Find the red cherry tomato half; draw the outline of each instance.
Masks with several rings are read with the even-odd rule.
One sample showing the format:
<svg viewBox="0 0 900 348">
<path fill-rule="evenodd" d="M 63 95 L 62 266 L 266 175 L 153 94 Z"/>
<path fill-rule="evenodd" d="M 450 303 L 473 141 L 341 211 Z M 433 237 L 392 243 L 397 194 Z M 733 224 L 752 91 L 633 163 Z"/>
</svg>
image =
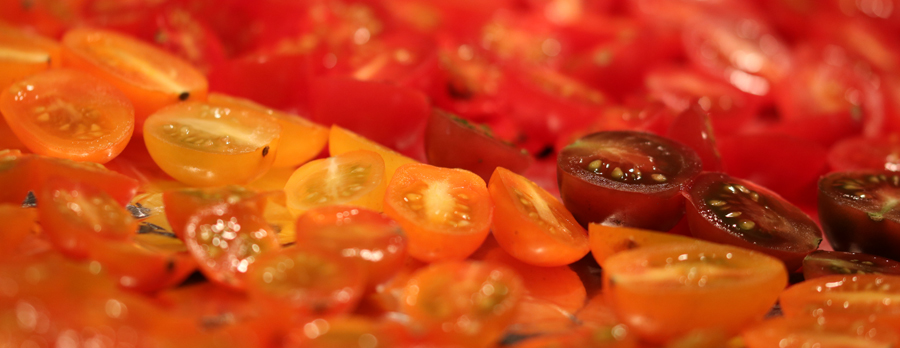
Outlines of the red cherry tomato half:
<svg viewBox="0 0 900 348">
<path fill-rule="evenodd" d="M 717 243 L 734 245 L 769 254 L 782 260 L 790 271 L 799 270 L 803 258 L 817 248 L 822 239 L 822 233 L 817 224 L 798 208 L 771 191 L 747 181 L 731 177 L 725 174 L 712 172 L 699 175 L 684 195 L 688 198 L 687 217 L 692 236 Z"/>
</svg>

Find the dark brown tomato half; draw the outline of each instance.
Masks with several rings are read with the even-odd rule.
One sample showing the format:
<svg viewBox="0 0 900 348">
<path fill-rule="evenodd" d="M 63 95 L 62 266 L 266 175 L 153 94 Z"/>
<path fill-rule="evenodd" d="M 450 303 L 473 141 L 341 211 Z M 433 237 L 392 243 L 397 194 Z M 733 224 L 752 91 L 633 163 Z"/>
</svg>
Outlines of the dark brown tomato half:
<svg viewBox="0 0 900 348">
<path fill-rule="evenodd" d="M 503 167 L 517 173 L 522 173 L 530 166 L 532 159 L 528 152 L 494 137 L 489 129 L 483 126 L 472 123 L 449 112 L 434 108 L 427 124 L 425 136 L 425 146 L 426 156 L 430 164 L 441 167 L 466 169 L 480 176 L 487 182 L 497 167 Z"/>
<path fill-rule="evenodd" d="M 822 232 L 813 220 L 801 210 L 775 193 L 748 181 L 735 178 L 723 173 L 708 172 L 699 175 L 685 193 L 689 203 L 686 212 L 687 220 L 693 236 L 705 240 L 760 251 L 782 260 L 790 272 L 798 270 L 805 256 L 816 250 L 822 239 Z"/>
<path fill-rule="evenodd" d="M 803 261 L 803 275 L 806 280 L 824 276 L 833 275 L 874 274 L 900 275 L 900 262 L 881 257 L 876 256 L 863 253 L 858 253 L 834 251 L 818 250 L 808 255 Z"/>
<path fill-rule="evenodd" d="M 666 231 L 675 226 L 684 214 L 684 201 L 680 194 L 681 189 L 694 177 L 700 173 L 702 164 L 698 155 L 685 145 L 653 134 L 633 131 L 604 131 L 588 135 L 565 147 L 558 156 L 558 181 L 562 200 L 578 222 L 585 226 L 590 223 L 641 228 L 662 231 Z"/>
<path fill-rule="evenodd" d="M 861 252 L 889 258 L 900 261 L 900 206 L 900 173 L 885 171 L 854 171 L 830 173 L 819 180 L 819 189 L 818 206 L 820 218 L 824 232 L 834 249 L 840 251 Z"/>
</svg>

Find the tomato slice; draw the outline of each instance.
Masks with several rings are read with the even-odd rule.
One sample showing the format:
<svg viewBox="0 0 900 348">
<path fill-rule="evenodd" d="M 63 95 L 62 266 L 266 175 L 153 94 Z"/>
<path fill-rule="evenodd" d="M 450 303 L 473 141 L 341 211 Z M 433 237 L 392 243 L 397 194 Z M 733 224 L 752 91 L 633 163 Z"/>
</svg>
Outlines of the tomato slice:
<svg viewBox="0 0 900 348">
<path fill-rule="evenodd" d="M 417 259 L 428 262 L 464 259 L 473 253 L 483 242 L 488 235 L 493 214 L 493 204 L 490 200 L 485 182 L 478 176 L 471 172 L 460 169 L 441 168 L 423 164 L 407 164 L 399 168 L 389 184 L 384 197 L 384 209 L 386 214 L 396 220 L 403 228 L 409 239 L 409 255 Z"/>
<path fill-rule="evenodd" d="M 560 266 L 569 264 L 584 257 L 589 250 L 588 238 L 585 229 L 578 224 L 573 216 L 557 199 L 529 180 L 498 166 L 490 181 L 489 190 L 496 209 L 496 216 L 492 224 L 494 236 L 502 248 L 516 258 L 526 263 L 541 266 Z"/>
<path fill-rule="evenodd" d="M 247 109 L 268 115 L 280 125 L 282 130 L 278 152 L 272 167 L 296 167 L 314 158 L 322 151 L 328 139 L 329 130 L 300 116 L 273 110 L 249 100 L 217 93 L 210 93 L 208 100 L 211 105 L 219 106 L 234 109 Z"/>
<path fill-rule="evenodd" d="M 677 243 L 653 246 L 622 252 L 609 257 L 603 265 L 604 290 L 607 301 L 613 306 L 615 313 L 643 339 L 652 342 L 662 343 L 696 330 L 721 330 L 733 334 L 762 318 L 776 301 L 778 295 L 787 284 L 787 271 L 779 260 L 757 252 L 730 246 Z"/>
<path fill-rule="evenodd" d="M 877 274 L 900 275 L 900 262 L 889 259 L 867 254 L 835 251 L 818 250 L 808 255 L 803 261 L 803 275 L 806 280 L 829 275 Z"/>
<path fill-rule="evenodd" d="M 425 150 L 429 163 L 437 166 L 470 170 L 488 181 L 496 167 L 503 167 L 520 174 L 529 167 L 532 161 L 531 156 L 524 150 L 519 149 L 508 143 L 494 137 L 488 128 L 473 124 L 466 120 L 444 111 L 434 108 L 428 122 L 425 137 Z"/>
<path fill-rule="evenodd" d="M 0 24 L 0 90 L 4 90 L 18 80 L 33 74 L 53 68 L 58 68 L 61 63 L 60 45 L 52 40 Z"/>
<path fill-rule="evenodd" d="M 287 206 L 293 215 L 297 215 L 314 208 L 332 205 L 355 205 L 365 207 L 377 211 L 382 210 L 385 185 L 384 162 L 379 154 L 371 151 L 361 150 L 344 153 L 329 158 L 312 161 L 296 169 L 283 188 L 287 193 Z"/>
<path fill-rule="evenodd" d="M 487 263 L 477 262 L 445 262 L 433 264 L 417 272 L 407 284 L 401 303 L 401 312 L 410 316 L 426 333 L 426 341 L 448 345 L 456 345 L 468 347 L 491 347 L 501 338 L 503 331 L 512 320 L 517 306 L 523 295 L 522 281 L 514 272 L 506 268 Z"/>
<path fill-rule="evenodd" d="M 900 209 L 895 208 L 900 201 L 900 174 L 889 171 L 860 171 L 856 172 L 835 172 L 822 177 L 819 182 L 819 213 L 823 229 L 835 250 L 844 251 L 862 252 L 894 259 L 900 258 L 897 248 L 900 244 Z"/>
<path fill-rule="evenodd" d="M 50 181 L 36 195 L 39 202 L 38 209 L 40 213 L 43 230 L 51 242 L 59 251 L 68 256 L 81 259 L 97 253 L 97 245 L 102 240 L 126 241 L 137 232 L 137 222 L 130 213 L 109 195 L 100 189 L 86 184 L 73 181 L 69 178 L 52 176 Z"/>
<path fill-rule="evenodd" d="M 221 106 L 197 102 L 184 102 L 162 109 L 148 117 L 144 125 L 144 142 L 155 163 L 169 175 L 186 184 L 197 186 L 218 186 L 232 184 L 246 184 L 263 175 L 272 166 L 279 148 L 282 127 L 267 115 L 245 107 Z"/>
<path fill-rule="evenodd" d="M 595 260 L 602 266 L 608 258 L 618 253 L 648 246 L 652 246 L 665 244 L 688 243 L 703 243 L 699 240 L 675 234 L 646 230 L 623 227 L 606 226 L 599 224 L 590 224 L 588 230 L 591 253 Z"/>
<path fill-rule="evenodd" d="M 407 257 L 407 237 L 397 222 L 377 212 L 360 207 L 335 205 L 313 209 L 300 216 L 296 221 L 296 244 L 307 246 L 315 246 L 358 261 L 362 264 L 369 288 L 387 281 L 399 271 Z"/>
<path fill-rule="evenodd" d="M 0 111 L 11 129 L 22 142 L 32 151 L 39 154 L 76 160 L 105 163 L 121 153 L 131 138 L 134 128 L 134 112 L 130 101 L 112 85 L 85 73 L 73 70 L 51 70 L 18 81 L 0 95 Z"/>
<path fill-rule="evenodd" d="M 779 299 L 783 313 L 789 318 L 803 317 L 808 316 L 829 318 L 837 316 L 842 316 L 870 320 L 894 326 L 900 325 L 900 302 L 895 300 L 900 292 L 900 277 L 888 275 L 864 274 L 854 275 L 836 275 L 820 277 L 809 280 L 793 285 L 782 293 Z"/>
<path fill-rule="evenodd" d="M 365 287 L 364 275 L 358 264 L 352 260 L 324 251 L 292 246 L 259 259 L 252 267 L 250 271 L 247 290 L 251 297 L 283 309 L 289 320 L 304 322 L 319 317 L 350 312 L 354 309 Z"/>
<path fill-rule="evenodd" d="M 199 101 L 206 101 L 207 87 L 206 78 L 197 70 L 185 61 L 162 50 L 133 38 L 113 32 L 95 29 L 80 28 L 71 30 L 62 38 L 64 66 L 84 71 L 101 78 L 114 85 L 131 100 L 134 107 L 136 133 L 140 134 L 143 130 L 144 120 L 150 115 L 165 106 L 186 100 Z"/>
<path fill-rule="evenodd" d="M 681 188 L 700 172 L 702 164 L 697 154 L 685 145 L 652 134 L 632 131 L 607 131 L 592 134 L 578 140 L 561 151 L 558 160 L 558 179 L 562 201 L 583 226 L 593 222 L 664 231 L 671 229 L 682 218 L 684 202 L 680 195 Z"/>
<path fill-rule="evenodd" d="M 721 173 L 704 173 L 697 177 L 693 184 L 685 194 L 690 204 L 687 208 L 687 217 L 692 235 L 698 238 L 718 243 L 733 245 L 760 251 L 781 259 L 790 271 L 798 270 L 803 258 L 817 248 L 822 239 L 821 229 L 806 214 L 773 192 L 747 181 L 737 179 Z"/>
<path fill-rule="evenodd" d="M 883 324 L 870 323 L 860 320 L 855 320 L 844 318 L 829 318 L 825 320 L 810 318 L 774 318 L 742 333 L 743 340 L 747 348 L 763 348 L 776 347 L 791 348 L 814 347 L 830 348 L 851 347 L 891 347 L 900 343 L 900 338 L 894 329 Z"/>
</svg>

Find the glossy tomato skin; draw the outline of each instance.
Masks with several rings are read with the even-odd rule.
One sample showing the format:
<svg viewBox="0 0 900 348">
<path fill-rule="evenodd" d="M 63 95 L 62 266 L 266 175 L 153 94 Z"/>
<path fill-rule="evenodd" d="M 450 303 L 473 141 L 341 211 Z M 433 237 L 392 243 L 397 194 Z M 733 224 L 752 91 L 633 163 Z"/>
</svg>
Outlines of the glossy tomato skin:
<svg viewBox="0 0 900 348">
<path fill-rule="evenodd" d="M 700 172 L 702 164 L 698 155 L 686 146 L 671 140 L 647 133 L 628 131 L 610 131 L 591 134 L 564 148 L 558 157 L 558 180 L 562 201 L 583 226 L 592 222 L 665 231 L 673 227 L 684 215 L 684 201 L 680 194 L 681 189 Z"/>
<path fill-rule="evenodd" d="M 883 323 L 872 323 L 857 319 L 849 318 L 827 318 L 823 320 L 819 318 L 785 318 L 781 317 L 769 320 L 742 333 L 741 337 L 748 348 L 768 348 L 773 347 L 796 348 L 816 346 L 821 347 L 844 347 L 848 344 L 853 346 L 868 347 L 888 347 L 900 343 L 900 339 L 894 329 Z"/>
<path fill-rule="evenodd" d="M 722 171 L 722 160 L 717 148 L 710 113 L 701 105 L 699 100 L 694 100 L 689 107 L 674 119 L 667 134 L 669 138 L 680 142 L 686 145 L 695 151 L 700 157 L 702 161 L 704 171 Z"/>
<path fill-rule="evenodd" d="M 900 210 L 896 209 L 896 195 L 900 187 L 900 177 L 896 172 L 882 171 L 856 171 L 854 172 L 837 172 L 824 176 L 819 182 L 819 214 L 823 229 L 835 250 L 842 251 L 861 252 L 900 260 Z"/>
<path fill-rule="evenodd" d="M 521 173 L 529 167 L 532 161 L 531 156 L 525 151 L 494 137 L 489 131 L 476 124 L 439 109 L 434 109 L 428 121 L 425 136 L 425 147 L 426 155 L 430 164 L 443 167 L 465 169 L 473 172 L 487 181 L 497 167 L 503 167 L 517 173 Z"/>
<path fill-rule="evenodd" d="M 811 279 L 831 275 L 874 274 L 881 274 L 900 275 L 900 262 L 868 254 L 847 252 L 819 250 L 807 255 L 803 262 L 803 271 L 804 279 Z"/>
<path fill-rule="evenodd" d="M 890 275 L 870 274 L 856 274 L 852 275 L 831 275 L 808 280 L 794 285 L 785 290 L 778 298 L 785 317 L 792 318 L 813 316 L 828 319 L 832 317 L 847 317 L 887 324 L 896 327 L 900 324 L 900 303 L 891 300 L 899 293 L 900 277 Z"/>
<path fill-rule="evenodd" d="M 709 172 L 701 174 L 684 193 L 689 202 L 686 215 L 692 236 L 717 243 L 728 244 L 759 251 L 781 259 L 791 272 L 799 269 L 803 258 L 817 248 L 822 239 L 822 231 L 805 213 L 776 194 L 751 182 L 731 177 L 722 173 Z"/>
<path fill-rule="evenodd" d="M 893 135 L 873 138 L 864 136 L 846 138 L 835 143 L 829 150 L 827 160 L 831 171 L 854 171 L 877 170 L 900 171 L 900 137 Z"/>
</svg>

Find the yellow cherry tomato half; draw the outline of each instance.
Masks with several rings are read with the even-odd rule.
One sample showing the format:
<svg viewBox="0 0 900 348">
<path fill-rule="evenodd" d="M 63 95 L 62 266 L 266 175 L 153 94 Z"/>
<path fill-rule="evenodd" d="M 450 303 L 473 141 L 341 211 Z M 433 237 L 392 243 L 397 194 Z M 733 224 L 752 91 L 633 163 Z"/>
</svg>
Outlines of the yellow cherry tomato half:
<svg viewBox="0 0 900 348">
<path fill-rule="evenodd" d="M 287 207 L 295 216 L 314 208 L 333 205 L 355 205 L 378 211 L 382 211 L 382 202 L 385 190 L 385 165 L 381 155 L 372 151 L 360 150 L 345 153 L 337 156 L 311 161 L 297 169 L 288 180 L 284 188 L 287 194 Z"/>
</svg>

